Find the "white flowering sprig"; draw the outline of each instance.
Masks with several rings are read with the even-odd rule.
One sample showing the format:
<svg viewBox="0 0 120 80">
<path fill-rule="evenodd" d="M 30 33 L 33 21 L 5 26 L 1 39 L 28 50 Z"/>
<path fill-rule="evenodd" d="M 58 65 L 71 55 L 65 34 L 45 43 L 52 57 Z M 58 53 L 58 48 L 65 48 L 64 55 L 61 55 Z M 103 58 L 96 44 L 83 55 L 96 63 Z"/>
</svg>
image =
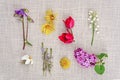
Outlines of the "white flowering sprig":
<svg viewBox="0 0 120 80">
<path fill-rule="evenodd" d="M 91 47 L 93 44 L 94 40 L 94 36 L 95 32 L 99 33 L 98 28 L 99 28 L 98 21 L 98 19 L 99 21 L 98 16 L 96 11 L 91 11 L 91 9 L 88 13 L 88 15 L 89 27 L 92 28 L 92 34 Z"/>
<path fill-rule="evenodd" d="M 46 74 L 47 70 L 50 74 L 51 71 L 52 65 L 53 67 L 51 59 L 53 58 L 52 55 L 52 48 L 50 48 L 50 52 L 48 52 L 48 48 L 44 48 L 44 45 L 42 41 L 41 46 L 42 55 L 43 63 L 43 75 Z"/>
<path fill-rule="evenodd" d="M 25 55 L 20 59 L 22 60 L 24 64 L 33 64 L 33 61 L 32 56 L 26 55 Z"/>
</svg>

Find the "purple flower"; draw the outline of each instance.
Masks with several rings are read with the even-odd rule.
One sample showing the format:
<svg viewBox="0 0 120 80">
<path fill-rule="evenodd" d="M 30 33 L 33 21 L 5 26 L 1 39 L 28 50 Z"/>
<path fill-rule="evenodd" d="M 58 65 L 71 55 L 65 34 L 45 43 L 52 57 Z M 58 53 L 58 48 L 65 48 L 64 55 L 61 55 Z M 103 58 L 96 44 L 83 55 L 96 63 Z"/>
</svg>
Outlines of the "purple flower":
<svg viewBox="0 0 120 80">
<path fill-rule="evenodd" d="M 25 9 L 21 9 L 19 10 L 15 10 L 15 15 L 17 15 L 21 17 L 27 16 L 27 15 L 24 10 Z"/>
<path fill-rule="evenodd" d="M 86 67 L 94 66 L 97 60 L 96 61 L 96 56 L 93 54 L 89 54 L 82 49 L 81 48 L 77 48 L 79 49 L 74 50 L 74 56 L 79 64 Z"/>
</svg>

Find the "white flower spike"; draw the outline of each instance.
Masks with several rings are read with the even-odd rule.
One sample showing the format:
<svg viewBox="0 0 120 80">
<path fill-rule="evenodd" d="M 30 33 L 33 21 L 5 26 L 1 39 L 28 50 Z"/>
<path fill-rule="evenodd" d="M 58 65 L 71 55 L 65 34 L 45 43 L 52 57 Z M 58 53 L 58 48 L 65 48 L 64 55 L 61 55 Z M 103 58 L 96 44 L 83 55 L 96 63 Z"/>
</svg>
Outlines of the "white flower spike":
<svg viewBox="0 0 120 80">
<path fill-rule="evenodd" d="M 95 31 L 98 35 L 99 33 L 98 27 L 99 29 L 98 20 L 99 22 L 98 16 L 96 11 L 94 11 L 90 10 L 88 13 L 88 18 L 89 26 L 92 30 L 92 34 L 91 47 L 93 45 L 94 37 L 94 36 Z"/>
<path fill-rule="evenodd" d="M 26 55 L 25 55 L 20 59 L 25 62 L 23 63 L 25 64 L 33 64 L 33 61 L 32 56 Z"/>
</svg>

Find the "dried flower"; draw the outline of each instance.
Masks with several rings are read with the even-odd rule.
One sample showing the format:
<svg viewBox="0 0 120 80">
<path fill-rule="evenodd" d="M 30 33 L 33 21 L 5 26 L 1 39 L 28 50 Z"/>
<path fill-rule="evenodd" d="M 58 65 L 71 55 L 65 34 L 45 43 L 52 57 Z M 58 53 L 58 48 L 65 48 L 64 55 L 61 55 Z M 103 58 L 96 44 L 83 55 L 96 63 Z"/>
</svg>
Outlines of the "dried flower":
<svg viewBox="0 0 120 80">
<path fill-rule="evenodd" d="M 46 21 L 50 22 L 49 23 L 53 22 L 56 18 L 56 14 L 52 12 L 54 11 L 51 10 L 47 10 L 46 12 L 46 16 L 45 17 Z"/>
<path fill-rule="evenodd" d="M 24 63 L 25 64 L 33 64 L 33 61 L 32 56 L 26 55 L 24 55 L 21 59 Z"/>
<path fill-rule="evenodd" d="M 46 23 L 42 25 L 41 31 L 43 31 L 41 32 L 45 34 L 48 35 L 55 31 L 55 26 L 54 21 L 56 18 L 56 14 L 52 12 L 54 11 L 50 10 L 47 10 L 46 12 L 46 16 L 45 17 Z"/>
<path fill-rule="evenodd" d="M 70 60 L 66 57 L 62 57 L 64 58 L 61 58 L 60 62 L 60 66 L 64 69 L 68 69 L 69 68 L 71 64 Z"/>
<path fill-rule="evenodd" d="M 65 24 L 66 28 L 73 28 L 74 26 L 74 20 L 70 15 L 65 21 L 63 20 Z"/>
<path fill-rule="evenodd" d="M 43 33 L 47 35 L 51 34 L 54 30 L 55 31 L 54 25 L 53 24 L 49 24 L 47 23 L 42 25 L 42 30 L 41 28 L 42 32 Z"/>
<path fill-rule="evenodd" d="M 96 55 L 92 54 L 89 54 L 82 49 L 80 48 L 76 49 L 74 52 L 74 56 L 79 64 L 86 67 L 94 66 L 96 63 L 97 60 L 96 57 L 97 59 Z"/>
<path fill-rule="evenodd" d="M 50 48 L 50 52 L 48 52 L 48 48 L 44 48 L 44 45 L 42 41 L 41 46 L 42 44 L 41 49 L 42 53 L 43 65 L 43 74 L 46 74 L 47 70 L 49 72 L 51 72 L 51 69 L 53 65 L 52 64 L 51 58 L 52 59 L 53 58 L 52 55 L 52 48 Z"/>
<path fill-rule="evenodd" d="M 74 41 L 74 37 L 73 34 L 69 33 L 62 33 L 59 37 L 60 40 L 65 43 L 72 43 Z"/>
<path fill-rule="evenodd" d="M 98 28 L 99 28 L 98 21 L 98 19 L 99 21 L 98 16 L 96 11 L 89 11 L 88 14 L 89 27 L 92 28 L 92 36 L 91 45 L 93 45 L 94 40 L 94 36 L 95 30 L 98 34 L 99 33 Z"/>
<path fill-rule="evenodd" d="M 70 15 L 70 17 L 65 20 L 66 21 L 63 20 L 66 27 L 66 31 L 68 31 L 66 33 L 62 33 L 58 38 L 63 42 L 66 43 L 70 43 L 74 42 L 74 37 L 71 27 L 72 29 L 74 25 L 74 21 L 72 17 Z"/>
<path fill-rule="evenodd" d="M 14 17 L 18 17 L 19 19 L 22 22 L 22 29 L 23 29 L 23 51 L 25 49 L 26 43 L 27 45 L 32 46 L 32 44 L 28 41 L 28 22 L 33 23 L 34 22 L 33 19 L 30 16 L 27 15 L 28 12 L 29 12 L 28 9 L 25 9 L 25 8 L 24 9 L 20 9 L 20 10 L 15 10 Z M 27 26 L 26 26 L 26 29 L 25 29 L 25 24 L 24 23 L 26 22 Z M 24 21 L 27 20 L 27 21 Z M 25 31 L 25 30 L 27 30 Z M 26 18 L 25 17 L 26 17 Z M 26 32 L 26 33 L 25 32 Z"/>
</svg>

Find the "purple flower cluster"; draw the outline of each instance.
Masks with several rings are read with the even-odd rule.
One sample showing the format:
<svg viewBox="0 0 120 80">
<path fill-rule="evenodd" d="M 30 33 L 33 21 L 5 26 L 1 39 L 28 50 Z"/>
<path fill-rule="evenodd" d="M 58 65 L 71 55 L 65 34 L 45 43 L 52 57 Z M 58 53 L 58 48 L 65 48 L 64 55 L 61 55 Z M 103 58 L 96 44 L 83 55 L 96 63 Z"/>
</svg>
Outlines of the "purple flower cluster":
<svg viewBox="0 0 120 80">
<path fill-rule="evenodd" d="M 79 64 L 86 67 L 87 68 L 91 66 L 94 66 L 96 64 L 97 58 L 94 54 L 89 54 L 82 49 L 81 48 L 77 48 L 79 49 L 74 50 L 74 56 Z"/>
<path fill-rule="evenodd" d="M 19 10 L 15 10 L 15 14 L 21 17 L 27 16 L 26 12 L 25 14 L 25 9 L 21 9 Z"/>
</svg>

